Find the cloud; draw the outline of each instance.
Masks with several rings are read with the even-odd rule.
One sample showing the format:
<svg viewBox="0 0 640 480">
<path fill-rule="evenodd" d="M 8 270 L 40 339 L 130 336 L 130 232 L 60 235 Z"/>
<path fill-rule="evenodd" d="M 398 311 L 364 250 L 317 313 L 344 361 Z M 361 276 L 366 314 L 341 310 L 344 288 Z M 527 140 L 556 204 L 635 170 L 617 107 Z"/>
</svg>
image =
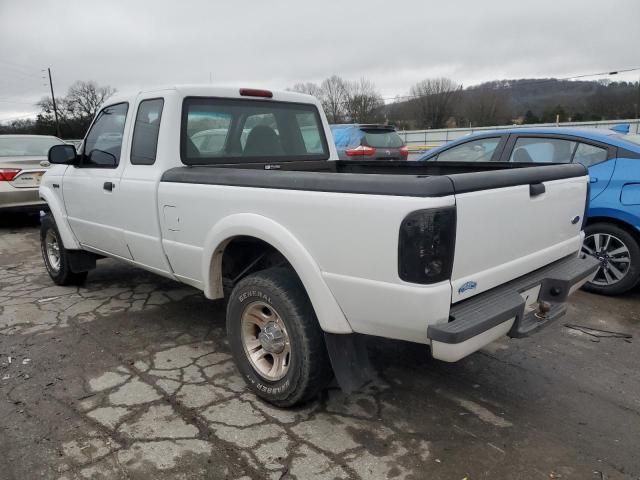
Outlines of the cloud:
<svg viewBox="0 0 640 480">
<path fill-rule="evenodd" d="M 36 1 L 0 2 L 0 119 L 34 110 L 30 103 L 49 93 L 40 70 L 51 65 L 58 94 L 63 95 L 74 80 L 94 80 L 125 91 L 160 85 L 208 82 L 211 74 L 215 83 L 286 88 L 300 81 L 319 81 L 334 73 L 349 79 L 364 77 L 374 81 L 385 97 L 406 94 L 412 84 L 425 77 L 448 76 L 466 85 L 496 78 L 564 76 L 637 66 L 637 47 L 640 37 L 637 21 L 640 16 L 640 3 L 634 0 L 621 0 L 594 9 L 577 0 L 429 2 L 422 0 L 394 1 L 362 0 L 311 2 L 298 0 L 192 1 Z"/>
</svg>

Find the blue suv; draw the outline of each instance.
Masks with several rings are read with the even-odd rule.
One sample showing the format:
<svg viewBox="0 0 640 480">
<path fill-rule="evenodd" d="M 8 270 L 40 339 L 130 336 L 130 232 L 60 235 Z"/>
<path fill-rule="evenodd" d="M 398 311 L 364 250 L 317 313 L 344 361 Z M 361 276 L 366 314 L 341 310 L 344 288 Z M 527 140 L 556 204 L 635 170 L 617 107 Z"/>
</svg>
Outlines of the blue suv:
<svg viewBox="0 0 640 480">
<path fill-rule="evenodd" d="M 602 263 L 593 280 L 584 287 L 588 290 L 601 294 L 614 295 L 625 293 L 640 282 L 640 135 L 602 129 L 549 127 L 551 128 L 518 128 L 484 132 L 467 136 L 426 153 L 417 161 L 450 162 L 512 162 L 521 164 L 580 163 L 588 168 L 590 179 L 590 200 L 585 231 L 584 252 L 597 258 Z"/>
</svg>

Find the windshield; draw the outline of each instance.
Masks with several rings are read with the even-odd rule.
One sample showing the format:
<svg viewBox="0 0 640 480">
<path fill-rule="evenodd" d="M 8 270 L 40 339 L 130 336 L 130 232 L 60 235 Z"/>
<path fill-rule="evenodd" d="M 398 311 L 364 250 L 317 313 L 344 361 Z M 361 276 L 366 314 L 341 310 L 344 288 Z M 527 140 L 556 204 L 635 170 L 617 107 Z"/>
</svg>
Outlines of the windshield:
<svg viewBox="0 0 640 480">
<path fill-rule="evenodd" d="M 368 146 L 376 148 L 399 148 L 403 146 L 403 142 L 400 136 L 394 131 L 386 130 L 366 129 L 368 130 L 363 130 L 365 134 L 365 141 Z"/>
<path fill-rule="evenodd" d="M 64 142 L 54 137 L 0 137 L 0 157 L 41 156 L 46 157 L 50 148 L 55 145 L 63 144 Z"/>
<path fill-rule="evenodd" d="M 616 137 L 615 138 L 632 143 L 636 145 L 640 145 L 640 134 L 628 134 L 616 135 L 618 134 L 612 136 Z"/>
</svg>

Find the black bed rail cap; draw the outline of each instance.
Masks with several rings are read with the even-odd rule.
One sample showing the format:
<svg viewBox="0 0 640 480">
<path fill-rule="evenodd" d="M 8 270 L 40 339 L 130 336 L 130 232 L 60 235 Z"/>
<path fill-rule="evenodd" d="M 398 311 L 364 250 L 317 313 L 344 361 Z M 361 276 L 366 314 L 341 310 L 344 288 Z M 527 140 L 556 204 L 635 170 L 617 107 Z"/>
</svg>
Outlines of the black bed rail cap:
<svg viewBox="0 0 640 480">
<path fill-rule="evenodd" d="M 326 192 L 396 196 L 425 197 L 440 197 L 454 194 L 452 182 L 447 176 L 430 176 L 375 174 L 364 174 L 250 169 L 224 168 L 203 166 L 197 167 L 175 167 L 163 173 L 161 182 L 217 185 L 275 189 L 281 189 Z"/>
<path fill-rule="evenodd" d="M 587 170 L 582 164 L 560 164 L 528 167 L 498 170 L 493 170 L 484 174 L 480 172 L 452 174 L 448 175 L 453 183 L 455 193 L 458 194 L 491 189 L 502 188 L 513 186 L 533 184 L 567 178 L 580 177 L 584 176 L 588 174 Z"/>
</svg>

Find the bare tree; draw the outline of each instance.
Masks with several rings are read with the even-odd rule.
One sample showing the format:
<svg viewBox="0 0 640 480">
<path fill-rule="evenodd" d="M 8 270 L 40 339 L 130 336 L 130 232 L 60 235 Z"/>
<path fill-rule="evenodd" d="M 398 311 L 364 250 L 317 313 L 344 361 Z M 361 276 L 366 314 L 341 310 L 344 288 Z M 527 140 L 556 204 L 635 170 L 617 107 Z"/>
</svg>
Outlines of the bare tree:
<svg viewBox="0 0 640 480">
<path fill-rule="evenodd" d="M 77 138 L 82 137 L 101 105 L 117 91 L 109 86 L 99 86 L 95 81 L 76 81 L 69 89 L 66 96 L 55 100 L 63 132 L 67 138 Z M 42 109 L 36 123 L 41 126 L 54 125 L 53 105 L 50 97 L 45 97 L 36 104 Z"/>
<path fill-rule="evenodd" d="M 322 99 L 322 91 L 321 87 L 316 84 L 312 82 L 301 82 L 303 83 L 298 83 L 293 86 L 290 90 L 296 92 L 311 95 L 319 99 Z"/>
<path fill-rule="evenodd" d="M 410 91 L 411 95 L 416 98 L 412 102 L 414 105 L 419 128 L 441 128 L 445 126 L 445 122 L 452 116 L 455 101 L 462 89 L 461 85 L 448 78 L 435 78 L 422 80 L 413 86 Z"/>
<path fill-rule="evenodd" d="M 329 122 L 332 123 L 340 123 L 344 121 L 345 115 L 345 106 L 347 99 L 347 93 L 346 82 L 340 77 L 336 75 L 332 75 L 332 76 L 324 80 L 321 85 L 322 94 L 321 99 L 322 105 Z"/>
<path fill-rule="evenodd" d="M 503 88 L 502 82 L 495 81 L 493 82 L 488 82 L 478 86 L 468 88 L 461 94 L 460 99 L 457 117 L 463 121 L 463 126 L 467 126 L 467 122 L 473 126 L 483 126 L 507 124 L 511 122 L 511 90 L 508 88 Z"/>
<path fill-rule="evenodd" d="M 383 117 L 382 107 L 384 106 L 384 102 L 381 96 L 377 90 L 374 83 L 361 77 L 360 81 L 345 83 L 346 94 L 345 111 L 350 121 L 358 123 L 374 123 L 380 121 Z"/>
<path fill-rule="evenodd" d="M 109 86 L 99 86 L 95 81 L 77 81 L 70 87 L 65 99 L 70 110 L 73 111 L 75 116 L 92 119 L 96 114 L 99 108 L 105 101 L 116 93 L 115 89 Z"/>
</svg>

